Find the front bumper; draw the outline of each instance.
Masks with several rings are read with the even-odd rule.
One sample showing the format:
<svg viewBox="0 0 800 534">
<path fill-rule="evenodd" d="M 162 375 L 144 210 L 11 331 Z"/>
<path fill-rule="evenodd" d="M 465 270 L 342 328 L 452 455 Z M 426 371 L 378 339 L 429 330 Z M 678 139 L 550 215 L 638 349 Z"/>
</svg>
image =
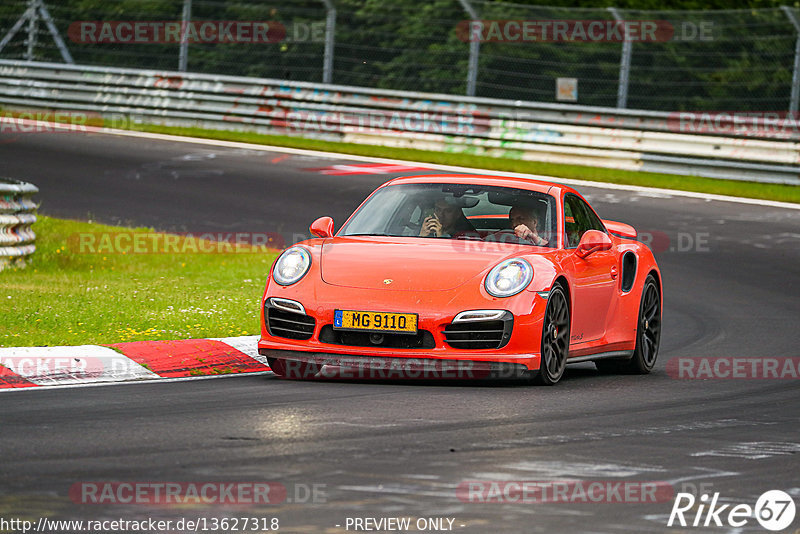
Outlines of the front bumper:
<svg viewBox="0 0 800 534">
<path fill-rule="evenodd" d="M 261 338 L 258 345 L 260 354 L 283 359 L 290 353 L 301 353 L 295 357 L 308 359 L 309 355 L 320 354 L 330 357 L 353 357 L 363 362 L 365 358 L 378 358 L 389 364 L 398 360 L 421 360 L 469 362 L 512 367 L 521 366 L 529 370 L 538 370 L 540 365 L 540 352 L 543 321 L 547 300 L 531 289 L 509 298 L 493 298 L 483 290 L 482 281 L 478 278 L 458 291 L 418 291 L 362 289 L 329 285 L 312 278 L 291 286 L 280 286 L 268 282 L 261 308 Z M 418 331 L 427 333 L 416 346 L 363 346 L 331 341 L 330 333 L 336 309 L 357 310 L 418 314 Z M 507 310 L 514 320 L 509 339 L 498 348 L 477 348 L 448 343 L 445 331 L 459 313 L 470 310 L 492 310 Z M 313 332 L 306 332 L 305 339 L 293 339 L 270 332 L 265 320 L 264 303 L 273 297 L 295 301 L 301 305 L 305 316 L 314 319 Z"/>
</svg>

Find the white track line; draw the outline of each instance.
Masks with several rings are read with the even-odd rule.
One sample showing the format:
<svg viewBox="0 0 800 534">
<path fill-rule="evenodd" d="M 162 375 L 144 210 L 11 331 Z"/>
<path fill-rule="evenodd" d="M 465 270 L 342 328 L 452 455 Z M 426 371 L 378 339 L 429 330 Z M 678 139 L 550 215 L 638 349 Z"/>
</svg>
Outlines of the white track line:
<svg viewBox="0 0 800 534">
<path fill-rule="evenodd" d="M 700 199 L 710 201 L 721 201 L 788 209 L 800 210 L 800 204 L 722 195 L 649 187 L 618 184 L 512 172 L 419 162 L 347 154 L 246 143 L 142 132 L 121 130 L 102 129 L 99 133 L 148 139 L 207 145 L 213 146 L 322 157 L 336 159 L 404 165 L 416 165 L 432 169 L 466 173 L 531 178 L 577 186 L 647 193 Z"/>
<path fill-rule="evenodd" d="M 113 382 L 92 382 L 42 386 L 22 387 L 0 388 L 0 394 L 7 392 L 39 391 L 57 389 L 82 388 L 121 385 L 150 384 L 161 384 L 177 382 L 190 381 L 206 380 L 228 378 L 238 378 L 250 376 L 254 376 L 273 375 L 272 371 L 256 371 L 258 372 L 240 373 L 232 373 L 216 375 L 185 377 L 142 379 Z"/>
</svg>

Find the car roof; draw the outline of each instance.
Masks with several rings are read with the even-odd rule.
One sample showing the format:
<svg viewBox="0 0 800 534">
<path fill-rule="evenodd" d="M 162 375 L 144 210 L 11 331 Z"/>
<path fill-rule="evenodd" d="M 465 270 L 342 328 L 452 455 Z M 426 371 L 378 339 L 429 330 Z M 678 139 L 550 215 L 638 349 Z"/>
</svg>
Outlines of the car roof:
<svg viewBox="0 0 800 534">
<path fill-rule="evenodd" d="M 490 185 L 523 189 L 549 194 L 558 197 L 564 192 L 577 192 L 569 186 L 523 177 L 467 174 L 425 174 L 427 175 L 406 176 L 393 179 L 383 185 L 389 185 L 423 183 L 460 183 L 482 185 Z"/>
</svg>

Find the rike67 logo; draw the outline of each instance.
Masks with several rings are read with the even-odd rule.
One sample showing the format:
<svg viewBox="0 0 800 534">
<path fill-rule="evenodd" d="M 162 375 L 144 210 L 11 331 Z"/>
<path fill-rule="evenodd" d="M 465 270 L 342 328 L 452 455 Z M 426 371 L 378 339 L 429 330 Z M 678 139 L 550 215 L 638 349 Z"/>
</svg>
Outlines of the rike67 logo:
<svg viewBox="0 0 800 534">
<path fill-rule="evenodd" d="M 754 517 L 762 527 L 771 531 L 781 531 L 790 526 L 794 520 L 796 511 L 795 504 L 791 496 L 781 490 L 771 490 L 762 494 L 757 500 L 754 507 L 748 504 L 718 504 L 720 493 L 714 493 L 710 499 L 708 494 L 701 495 L 698 504 L 694 495 L 687 493 L 678 493 L 675 500 L 667 525 L 671 527 L 675 524 L 685 527 L 689 526 L 694 527 L 727 526 L 740 528 L 747 524 Z"/>
</svg>

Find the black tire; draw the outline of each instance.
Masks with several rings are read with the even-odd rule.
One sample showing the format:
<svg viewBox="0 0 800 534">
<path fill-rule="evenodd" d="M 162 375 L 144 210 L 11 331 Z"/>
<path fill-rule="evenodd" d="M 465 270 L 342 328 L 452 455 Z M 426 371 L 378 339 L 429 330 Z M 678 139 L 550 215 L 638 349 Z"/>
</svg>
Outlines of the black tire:
<svg viewBox="0 0 800 534">
<path fill-rule="evenodd" d="M 640 303 L 640 309 L 637 319 L 636 345 L 632 358 L 626 361 L 612 360 L 599 360 L 594 363 L 600 372 L 609 372 L 633 374 L 648 374 L 654 367 L 657 357 L 660 343 L 661 323 L 661 305 L 659 288 L 653 275 L 648 275 L 643 287 Z"/>
<path fill-rule="evenodd" d="M 565 291 L 562 286 L 557 284 L 550 291 L 544 317 L 541 346 L 541 360 L 539 372 L 534 378 L 535 384 L 552 386 L 560 381 L 565 371 L 570 339 L 570 313 L 568 300 Z"/>
<path fill-rule="evenodd" d="M 309 379 L 314 377 L 319 370 L 319 366 L 315 363 L 294 361 L 288 362 L 283 359 L 271 357 L 266 357 L 270 368 L 275 375 L 285 378 L 292 379 Z"/>
</svg>

